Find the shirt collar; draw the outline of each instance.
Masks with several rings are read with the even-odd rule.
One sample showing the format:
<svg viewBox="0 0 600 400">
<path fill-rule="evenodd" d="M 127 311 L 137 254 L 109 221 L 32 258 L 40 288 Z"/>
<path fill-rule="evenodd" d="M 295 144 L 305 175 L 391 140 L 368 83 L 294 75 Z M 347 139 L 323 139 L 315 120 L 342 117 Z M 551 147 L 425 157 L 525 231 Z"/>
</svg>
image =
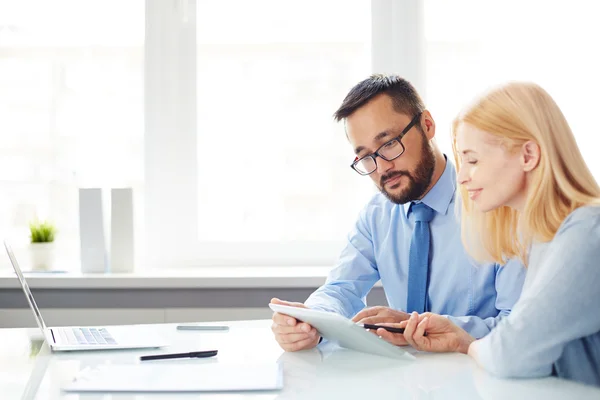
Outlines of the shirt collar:
<svg viewBox="0 0 600 400">
<path fill-rule="evenodd" d="M 428 193 L 419 201 L 425 204 L 440 214 L 446 215 L 450 204 L 454 196 L 456 188 L 456 171 L 454 166 L 444 154 L 446 161 L 446 165 L 444 171 L 441 176 Z M 411 202 L 408 202 L 402 205 L 407 217 L 410 209 Z"/>
</svg>

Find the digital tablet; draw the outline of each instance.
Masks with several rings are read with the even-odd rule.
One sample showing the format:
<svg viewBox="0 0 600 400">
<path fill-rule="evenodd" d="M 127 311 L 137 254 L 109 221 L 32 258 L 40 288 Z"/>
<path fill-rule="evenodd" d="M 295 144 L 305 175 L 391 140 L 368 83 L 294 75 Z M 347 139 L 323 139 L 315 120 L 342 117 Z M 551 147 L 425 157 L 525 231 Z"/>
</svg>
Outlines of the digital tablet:
<svg viewBox="0 0 600 400">
<path fill-rule="evenodd" d="M 415 357 L 404 350 L 400 347 L 393 345 L 346 318 L 340 315 L 334 313 L 275 304 L 268 304 L 273 311 L 293 317 L 298 320 L 308 323 L 316 329 L 322 337 L 335 342 L 342 347 L 366 353 L 375 354 L 382 356 L 413 361 Z"/>
</svg>

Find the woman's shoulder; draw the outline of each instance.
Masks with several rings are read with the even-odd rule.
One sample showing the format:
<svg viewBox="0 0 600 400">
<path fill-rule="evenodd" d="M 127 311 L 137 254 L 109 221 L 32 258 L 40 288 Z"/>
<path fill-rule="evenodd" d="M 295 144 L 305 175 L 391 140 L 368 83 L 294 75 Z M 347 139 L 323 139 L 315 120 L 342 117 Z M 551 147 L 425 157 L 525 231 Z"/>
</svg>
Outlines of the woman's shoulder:
<svg viewBox="0 0 600 400">
<path fill-rule="evenodd" d="M 595 205 L 588 205 L 579 207 L 570 213 L 565 219 L 558 230 L 557 235 L 564 234 L 568 232 L 577 233 L 579 232 L 583 234 L 596 232 L 600 234 L 600 204 Z"/>
<path fill-rule="evenodd" d="M 582 206 L 577 208 L 568 215 L 564 222 L 583 220 L 594 219 L 600 218 L 600 203 L 595 205 L 588 205 Z"/>
</svg>

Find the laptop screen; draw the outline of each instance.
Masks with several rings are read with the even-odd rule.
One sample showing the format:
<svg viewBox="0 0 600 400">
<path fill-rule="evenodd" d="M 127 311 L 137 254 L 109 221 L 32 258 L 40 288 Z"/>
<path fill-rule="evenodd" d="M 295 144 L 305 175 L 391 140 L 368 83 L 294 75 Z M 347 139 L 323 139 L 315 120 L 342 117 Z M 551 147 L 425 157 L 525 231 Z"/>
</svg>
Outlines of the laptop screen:
<svg viewBox="0 0 600 400">
<path fill-rule="evenodd" d="M 4 244 L 12 265 L 16 273 L 26 297 L 30 307 L 34 313 L 35 318 L 38 325 L 44 334 L 46 326 L 41 315 L 33 296 L 25 279 L 23 275 L 10 245 L 5 241 Z"/>
</svg>

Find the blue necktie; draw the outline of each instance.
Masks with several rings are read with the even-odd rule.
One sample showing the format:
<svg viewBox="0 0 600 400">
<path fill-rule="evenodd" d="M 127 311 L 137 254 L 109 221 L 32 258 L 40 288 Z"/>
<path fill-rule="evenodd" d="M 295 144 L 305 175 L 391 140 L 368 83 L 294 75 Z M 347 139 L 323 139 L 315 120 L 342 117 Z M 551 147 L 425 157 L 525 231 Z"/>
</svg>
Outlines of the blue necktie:
<svg viewBox="0 0 600 400">
<path fill-rule="evenodd" d="M 407 312 L 411 312 L 416 311 L 420 313 L 427 311 L 427 282 L 429 262 L 430 236 L 430 232 L 429 223 L 432 219 L 434 215 L 434 210 L 422 203 L 413 203 L 410 208 L 415 220 L 415 225 L 411 241 L 409 260 L 408 289 Z"/>
</svg>

